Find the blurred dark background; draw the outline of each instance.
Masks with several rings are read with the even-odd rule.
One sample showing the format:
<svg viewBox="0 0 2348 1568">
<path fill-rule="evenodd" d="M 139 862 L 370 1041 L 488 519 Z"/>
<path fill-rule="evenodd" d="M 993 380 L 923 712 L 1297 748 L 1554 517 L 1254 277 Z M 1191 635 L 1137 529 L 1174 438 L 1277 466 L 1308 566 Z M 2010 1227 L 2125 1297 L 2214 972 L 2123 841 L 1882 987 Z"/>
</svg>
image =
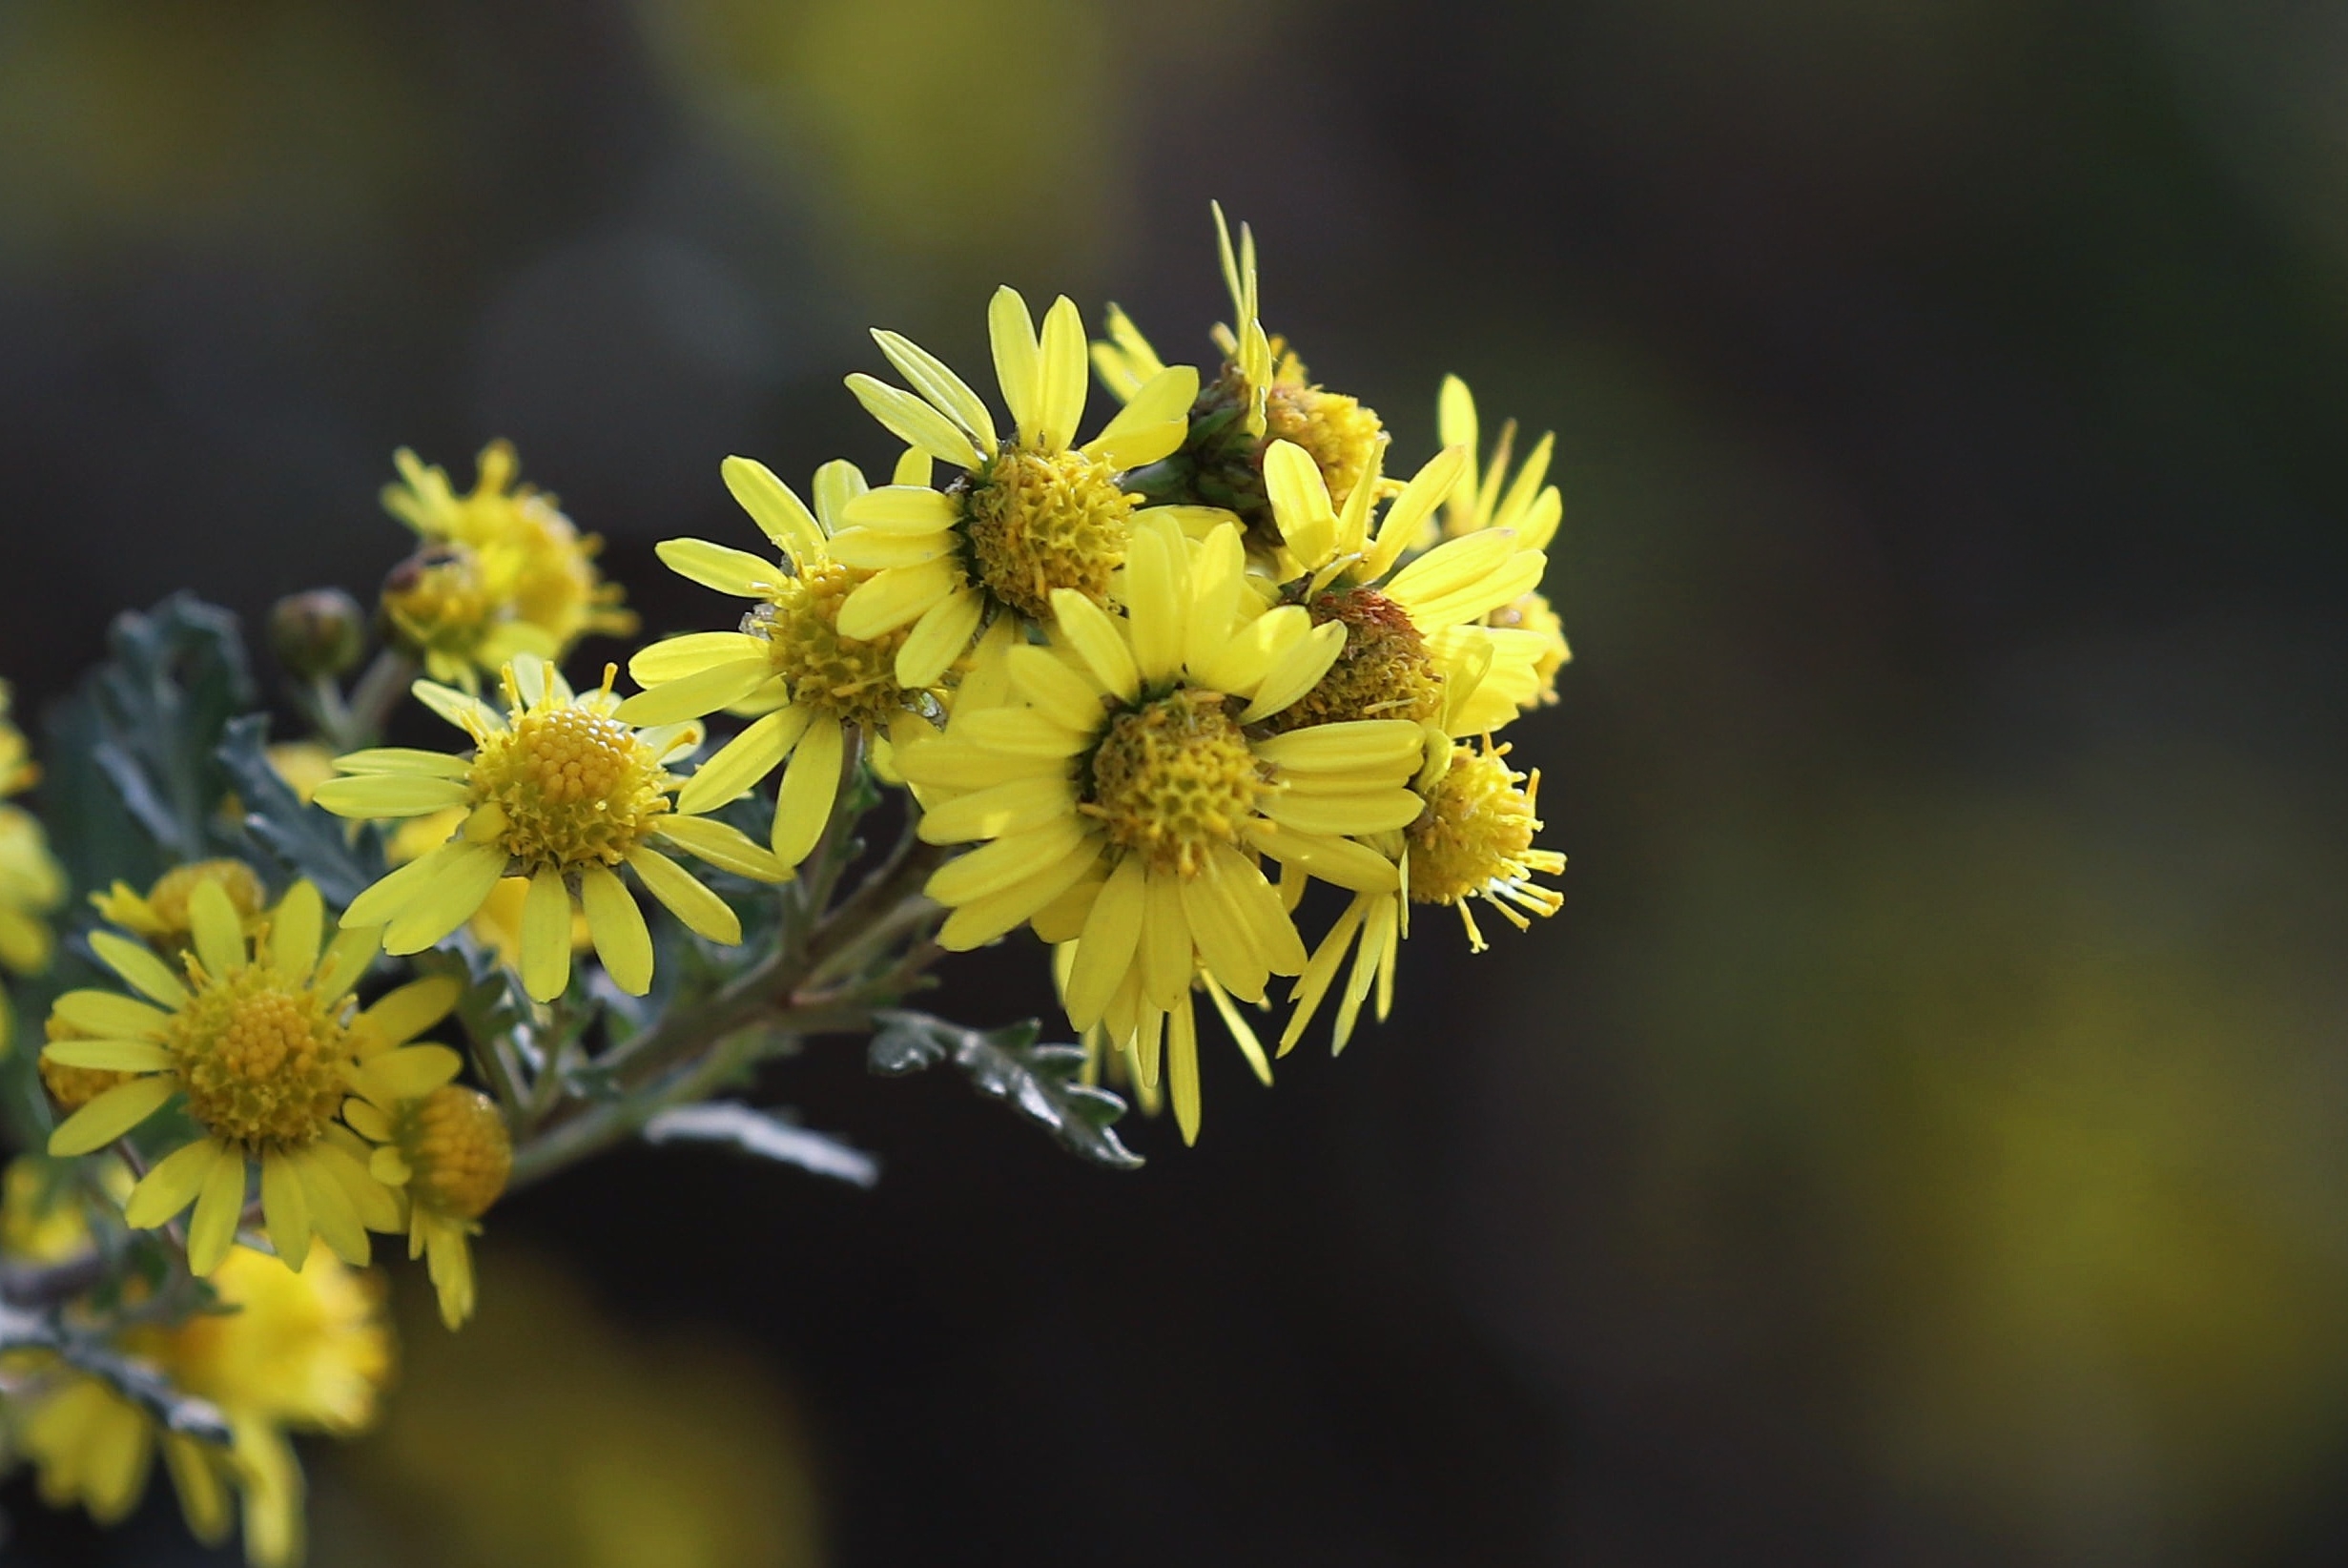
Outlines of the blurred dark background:
<svg viewBox="0 0 2348 1568">
<path fill-rule="evenodd" d="M 2348 8 L 2268 0 L 1530 0 L 1474 7 L 1284 0 L 692 0 L 390 4 L 0 0 L 0 667 L 33 711 L 99 654 L 107 617 L 186 585 L 248 613 L 315 582 L 370 590 L 407 537 L 374 501 L 402 443 L 459 472 L 494 434 L 592 530 L 653 631 L 713 624 L 717 602 L 657 569 L 651 545 L 678 532 L 748 542 L 715 466 L 742 451 L 798 480 L 828 456 L 890 457 L 837 382 L 889 323 L 978 374 L 991 285 L 1125 304 L 1171 355 L 1222 314 L 1207 200 L 1257 226 L 1269 323 L 1387 418 L 1406 469 L 1431 451 L 1437 377 L 1466 375 L 1487 413 L 1557 430 L 1566 515 L 1548 583 L 1577 650 L 1558 706 L 1514 732 L 1570 866 L 1563 915 L 1473 960 L 1443 919 L 1411 944 L 1397 1015 L 1337 1061 L 1301 1050 L 1265 1093 L 1228 1052 L 1209 1061 L 1201 1146 L 1143 1125 L 1140 1174 L 1087 1169 L 950 1081 L 875 1082 L 844 1041 L 775 1070 L 767 1091 L 886 1161 L 871 1194 L 692 1151 L 613 1157 L 498 1210 L 484 1251 L 484 1320 L 454 1342 L 417 1320 L 392 1427 L 371 1445 L 312 1452 L 321 1564 L 1122 1564 L 2334 1563 L 2348 1554 L 2348 842 L 2339 810 L 2348 642 Z M 166 1496 L 105 1541 L 23 1506 L 12 1561 L 190 1561 Z M 954 1010 L 988 1022 L 1045 1004 L 1040 958 L 1012 947 L 952 972 Z"/>
</svg>

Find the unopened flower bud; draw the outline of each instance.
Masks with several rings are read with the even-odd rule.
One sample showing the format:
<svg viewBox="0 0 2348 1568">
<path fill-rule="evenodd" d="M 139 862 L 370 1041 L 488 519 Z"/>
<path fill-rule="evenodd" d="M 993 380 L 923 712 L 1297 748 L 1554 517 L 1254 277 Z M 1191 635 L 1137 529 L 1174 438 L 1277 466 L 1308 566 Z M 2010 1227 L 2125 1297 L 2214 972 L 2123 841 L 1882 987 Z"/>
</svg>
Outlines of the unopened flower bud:
<svg viewBox="0 0 2348 1568">
<path fill-rule="evenodd" d="M 339 676 L 356 666 L 364 651 L 364 612 L 351 596 L 337 588 L 319 588 L 289 595 L 278 601 L 270 616 L 270 637 L 274 652 L 286 669 L 299 677 Z"/>
</svg>

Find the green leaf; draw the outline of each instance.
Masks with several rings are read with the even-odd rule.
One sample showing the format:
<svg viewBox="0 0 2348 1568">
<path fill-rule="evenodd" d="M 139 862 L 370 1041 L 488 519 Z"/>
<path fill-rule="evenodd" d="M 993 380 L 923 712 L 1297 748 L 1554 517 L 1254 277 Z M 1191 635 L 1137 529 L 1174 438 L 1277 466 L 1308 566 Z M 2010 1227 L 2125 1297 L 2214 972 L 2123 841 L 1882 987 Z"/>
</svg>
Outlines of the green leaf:
<svg viewBox="0 0 2348 1568">
<path fill-rule="evenodd" d="M 794 1165 L 811 1172 L 871 1187 L 878 1179 L 878 1163 L 870 1155 L 841 1142 L 809 1130 L 773 1114 L 732 1102 L 716 1102 L 674 1107 L 658 1113 L 646 1122 L 642 1137 L 652 1144 L 686 1141 L 724 1143 L 755 1157 Z"/>
<path fill-rule="evenodd" d="M 1135 1168 L 1144 1163 L 1117 1138 L 1112 1125 L 1127 1109 L 1120 1096 L 1078 1082 L 1086 1053 L 1075 1043 L 1038 1043 L 1039 1024 L 1032 1020 L 988 1031 L 974 1030 L 918 1012 L 890 1010 L 875 1014 L 878 1026 L 867 1049 L 872 1071 L 895 1077 L 921 1071 L 950 1060 L 981 1095 L 1009 1104 L 1019 1114 L 1048 1131 L 1064 1148 L 1089 1161 L 1115 1168 Z"/>
<path fill-rule="evenodd" d="M 367 830 L 352 836 L 343 820 L 301 801 L 270 762 L 266 751 L 269 716 L 257 712 L 229 720 L 216 752 L 216 761 L 244 809 L 243 825 L 254 839 L 295 873 L 313 881 L 331 907 L 344 907 L 383 873 L 379 836 Z"/>
<path fill-rule="evenodd" d="M 112 657 L 86 679 L 79 700 L 88 707 L 94 730 L 88 754 L 168 864 L 202 858 L 216 847 L 218 809 L 230 787 L 215 753 L 229 718 L 253 707 L 257 696 L 233 614 L 185 594 L 171 597 L 148 613 L 127 612 L 117 618 L 108 636 Z"/>
</svg>

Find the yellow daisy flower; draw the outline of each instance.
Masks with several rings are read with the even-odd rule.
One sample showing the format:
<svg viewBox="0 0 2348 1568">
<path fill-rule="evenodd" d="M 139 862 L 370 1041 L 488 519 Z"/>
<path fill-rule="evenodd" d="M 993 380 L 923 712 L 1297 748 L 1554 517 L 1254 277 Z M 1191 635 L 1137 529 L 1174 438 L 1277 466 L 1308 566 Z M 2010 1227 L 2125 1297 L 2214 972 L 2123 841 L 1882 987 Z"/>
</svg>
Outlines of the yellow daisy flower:
<svg viewBox="0 0 2348 1568">
<path fill-rule="evenodd" d="M 842 605 L 836 626 L 844 635 L 871 640 L 911 625 L 914 642 L 929 647 L 973 631 L 990 605 L 1040 622 L 1048 619 L 1056 593 L 1071 590 L 1098 608 L 1109 601 L 1111 579 L 1124 558 L 1135 504 L 1121 481 L 1123 471 L 1166 456 L 1182 445 L 1198 376 L 1188 366 L 1162 370 L 1090 443 L 1073 445 L 1087 394 L 1085 337 L 1077 309 L 1064 296 L 1054 301 L 1039 337 L 1022 296 L 1005 286 L 993 297 L 988 317 L 995 368 L 1014 427 L 1000 437 L 983 400 L 941 361 L 896 333 L 875 332 L 881 349 L 915 390 L 908 392 L 863 374 L 848 378 L 849 388 L 886 429 L 957 471 L 947 487 L 896 484 L 854 499 L 844 511 L 849 527 L 830 537 L 831 559 L 876 573 Z"/>
<path fill-rule="evenodd" d="M 84 1104 L 52 1131 L 48 1147 L 54 1157 L 89 1154 L 123 1137 L 175 1100 L 182 1100 L 199 1136 L 157 1161 L 131 1192 L 124 1217 L 134 1228 L 157 1228 L 195 1205 L 187 1241 L 190 1269 L 208 1275 L 227 1257 L 246 1206 L 249 1167 L 257 1163 L 264 1228 L 279 1257 L 306 1258 L 313 1231 L 354 1265 L 368 1261 L 367 1229 L 397 1229 L 397 1200 L 364 1169 L 366 1148 L 335 1120 L 344 1097 L 360 1083 L 389 1094 L 422 1094 L 455 1076 L 461 1059 L 445 1046 L 407 1044 L 417 1031 L 446 1012 L 445 1004 L 412 1030 L 389 1025 L 414 1017 L 417 985 L 397 991 L 359 1013 L 349 992 L 380 949 L 375 928 L 344 926 L 320 957 L 325 913 L 315 886 L 296 883 L 262 928 L 251 938 L 218 882 L 199 882 L 189 900 L 194 946 L 181 959 L 184 979 L 143 944 L 113 932 L 93 935 L 92 949 L 144 1001 L 112 991 L 77 989 L 57 999 L 52 1016 L 81 1038 L 53 1039 L 43 1051 L 50 1063 L 133 1075 Z"/>
<path fill-rule="evenodd" d="M 1542 823 L 1537 815 L 1538 771 L 1528 776 L 1506 767 L 1508 745 L 1454 746 L 1432 779 L 1421 778 L 1426 810 L 1401 831 L 1370 839 L 1399 865 L 1401 879 L 1394 890 L 1358 893 L 1321 942 L 1290 994 L 1296 1005 L 1279 1045 L 1283 1056 L 1300 1040 L 1328 994 L 1349 947 L 1356 957 L 1336 1014 L 1333 1048 L 1342 1051 L 1374 985 L 1381 1021 L 1390 1010 L 1400 939 L 1408 935 L 1410 903 L 1450 905 L 1458 909 L 1473 952 L 1488 946 L 1472 910 L 1473 900 L 1483 900 L 1521 930 L 1563 906 L 1563 896 L 1534 879 L 1562 873 L 1567 859 L 1561 853 L 1532 847 Z"/>
<path fill-rule="evenodd" d="M 1270 521 L 1262 464 L 1267 444 L 1284 440 L 1304 448 L 1320 467 L 1326 487 L 1342 506 L 1359 485 L 1377 484 L 1377 462 L 1389 439 L 1378 415 L 1356 399 L 1312 382 L 1302 361 L 1262 324 L 1256 248 L 1250 228 L 1243 223 L 1235 251 L 1220 204 L 1213 205 L 1221 269 L 1232 301 L 1234 324 L 1215 327 L 1212 337 L 1225 358 L 1216 380 L 1204 388 L 1194 406 L 1183 451 L 1182 500 L 1230 510 L 1250 526 L 1252 543 L 1267 543 Z M 1159 355 L 1122 310 L 1112 305 L 1106 315 L 1107 339 L 1092 345 L 1093 363 L 1104 385 L 1121 400 L 1135 395 L 1143 375 L 1162 364 Z"/>
<path fill-rule="evenodd" d="M 168 956 L 187 949 L 191 939 L 190 899 L 196 888 L 208 883 L 218 886 L 248 931 L 262 916 L 268 896 L 258 877 L 246 862 L 231 858 L 216 858 L 181 865 L 165 872 L 143 896 L 118 879 L 108 892 L 90 895 L 90 902 L 101 917 L 118 928 L 135 934 Z"/>
<path fill-rule="evenodd" d="M 474 690 L 480 670 L 493 671 L 522 652 L 559 662 L 582 637 L 591 633 L 625 635 L 636 629 L 636 616 L 619 607 L 623 588 L 603 580 L 594 563 L 602 541 L 580 533 L 548 494 L 513 484 L 519 467 L 511 444 L 499 440 L 481 451 L 474 490 L 459 496 L 442 468 L 425 465 L 406 448 L 395 454 L 402 480 L 382 491 L 383 505 L 417 532 L 423 547 L 387 582 L 382 601 L 386 617 L 434 678 Z"/>
<path fill-rule="evenodd" d="M 119 1352 L 154 1368 L 177 1389 L 218 1408 L 232 1435 L 226 1452 L 160 1426 L 154 1416 L 93 1376 L 55 1368 L 36 1378 L 15 1419 L 18 1445 L 36 1469 L 38 1495 L 49 1507 L 83 1506 L 100 1525 L 119 1523 L 142 1497 L 158 1449 L 192 1535 L 209 1546 L 225 1540 L 241 1501 L 245 1557 L 253 1568 L 291 1568 L 304 1557 L 303 1479 L 289 1431 L 352 1435 L 372 1426 L 395 1359 L 378 1279 L 344 1268 L 321 1248 L 299 1273 L 270 1255 L 238 1246 L 211 1278 L 225 1311 L 197 1315 L 174 1326 L 134 1328 L 115 1336 Z"/>
<path fill-rule="evenodd" d="M 1445 505 L 1440 529 L 1442 537 L 1457 538 L 1493 528 L 1513 529 L 1523 547 L 1546 550 L 1561 521 L 1562 504 L 1558 487 L 1545 483 L 1554 448 L 1554 434 L 1544 434 L 1511 481 L 1508 476 L 1516 426 L 1513 420 L 1503 425 L 1487 463 L 1477 465 L 1479 432 L 1474 399 L 1464 382 L 1455 376 L 1446 376 L 1437 402 L 1441 441 L 1466 450 L 1471 456 Z M 1558 615 L 1536 587 L 1485 615 L 1485 625 L 1534 639 L 1532 661 L 1505 660 L 1499 677 L 1521 709 L 1555 703 L 1555 674 L 1572 657 Z"/>
<path fill-rule="evenodd" d="M 869 640 L 840 630 L 846 606 L 876 571 L 834 560 L 830 543 L 848 528 L 847 516 L 871 487 L 855 464 L 835 460 L 816 471 L 814 510 L 764 465 L 736 456 L 722 465 L 728 486 L 781 553 L 778 562 L 693 538 L 667 541 L 657 551 L 675 571 L 705 587 L 757 601 L 737 630 L 696 633 L 654 644 L 632 657 L 629 673 L 646 690 L 622 704 L 617 716 L 630 723 L 672 723 L 726 710 L 754 721 L 704 763 L 678 793 L 677 811 L 689 816 L 708 813 L 743 794 L 787 761 L 773 816 L 772 850 L 782 866 L 795 868 L 813 849 L 832 813 L 850 735 L 860 734 L 875 748 L 912 718 L 939 709 L 938 684 L 970 642 L 983 606 L 969 594 Z M 896 483 L 926 496 L 931 459 L 916 449 L 898 466 Z"/>
<path fill-rule="evenodd" d="M 453 1331 L 472 1315 L 476 1295 L 468 1238 L 480 1232 L 479 1219 L 504 1191 L 513 1163 L 511 1137 L 503 1114 L 488 1097 L 462 1085 L 446 1084 L 422 1097 L 382 1103 L 362 1093 L 344 1107 L 345 1121 L 377 1145 L 369 1167 L 379 1180 L 401 1189 L 408 1200 L 410 1257 L 425 1256 L 444 1324 Z"/>
<path fill-rule="evenodd" d="M 528 994 L 544 1002 L 563 995 L 570 978 L 572 910 L 583 908 L 606 973 L 631 996 L 649 991 L 654 953 L 643 914 L 614 870 L 625 863 L 690 929 L 715 942 L 739 942 L 740 921 L 725 902 L 657 848 L 656 840 L 744 877 L 774 882 L 789 875 L 769 852 L 725 823 L 676 814 L 671 797 L 680 783 L 664 765 L 695 750 L 702 736 L 698 723 L 640 730 L 617 718 L 609 667 L 602 689 L 577 694 L 552 666 L 523 654 L 502 672 L 505 713 L 453 689 L 420 680 L 414 689 L 421 701 L 473 738 L 471 757 L 405 749 L 376 749 L 337 759 L 345 775 L 319 787 L 316 803 L 340 815 L 363 818 L 412 818 L 463 807 L 461 825 L 440 847 L 391 872 L 353 900 L 346 923 L 384 924 L 385 950 L 404 955 L 433 947 L 476 915 L 505 877 L 528 878 L 522 918 L 521 975 Z"/>
<path fill-rule="evenodd" d="M 1152 1077 L 1164 1028 L 1175 1114 L 1187 1139 L 1195 1137 L 1199 1108 L 1191 983 L 1202 969 L 1232 997 L 1260 1001 L 1269 974 L 1298 974 L 1307 957 L 1287 910 L 1257 864 L 1264 855 L 1341 885 L 1368 890 L 1393 886 L 1393 865 L 1349 837 L 1403 827 L 1421 808 L 1406 784 L 1423 755 L 1419 725 L 1373 719 L 1267 735 L 1266 724 L 1314 687 L 1343 644 L 1342 628 L 1313 628 L 1301 606 L 1267 609 L 1246 585 L 1239 530 L 1228 523 L 1196 545 L 1163 518 L 1135 527 L 1124 577 L 1125 616 L 1111 616 L 1074 588 L 1055 592 L 1052 647 L 1012 646 L 1005 660 L 1021 706 L 957 712 L 947 734 L 899 753 L 907 779 L 960 792 L 926 812 L 919 832 L 931 843 L 982 842 L 932 876 L 927 893 L 953 910 L 937 939 L 950 950 L 975 947 L 1031 920 L 1077 932 L 1067 985 L 1067 1016 L 1079 1030 L 1104 1020 L 1115 1041 L 1136 1041 Z"/>
<path fill-rule="evenodd" d="M 1280 729 L 1370 717 L 1409 719 L 1458 735 L 1496 728 L 1517 712 L 1513 699 L 1493 695 L 1492 670 L 1513 660 L 1529 664 L 1532 649 L 1484 627 L 1483 617 L 1526 591 L 1545 571 L 1546 557 L 1497 527 L 1451 541 L 1399 565 L 1404 550 L 1452 486 L 1465 462 L 1464 448 L 1450 447 L 1422 468 L 1389 507 L 1372 536 L 1372 484 L 1357 487 L 1339 512 L 1311 457 L 1292 444 L 1275 441 L 1265 452 L 1264 475 L 1281 542 L 1281 570 L 1299 574 L 1283 592 L 1307 607 L 1315 622 L 1345 627 L 1345 649 L 1319 685 L 1274 721 Z"/>
</svg>

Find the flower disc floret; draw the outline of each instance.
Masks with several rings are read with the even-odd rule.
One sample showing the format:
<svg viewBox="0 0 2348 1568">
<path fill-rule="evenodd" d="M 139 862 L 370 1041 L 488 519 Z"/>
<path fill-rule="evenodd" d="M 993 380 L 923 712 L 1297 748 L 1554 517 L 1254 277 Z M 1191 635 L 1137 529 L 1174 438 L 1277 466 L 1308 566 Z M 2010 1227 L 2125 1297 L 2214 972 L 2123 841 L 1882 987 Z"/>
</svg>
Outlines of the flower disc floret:
<svg viewBox="0 0 2348 1568">
<path fill-rule="evenodd" d="M 510 729 L 484 735 L 467 778 L 477 805 L 493 805 L 502 815 L 501 841 L 510 857 L 526 873 L 543 868 L 560 871 L 587 863 L 617 864 L 642 842 L 654 819 L 669 811 L 657 752 L 632 727 L 606 713 L 567 704 L 524 712 Z"/>
<path fill-rule="evenodd" d="M 187 1093 L 189 1113 L 217 1137 L 256 1149 L 268 1145 L 299 1146 L 316 1141 L 333 1121 L 347 1090 L 346 1076 L 356 1054 L 340 1014 L 347 1010 L 341 1000 L 325 1004 L 305 985 L 293 984 L 268 967 L 248 967 L 218 978 L 204 978 L 199 967 L 193 971 L 198 984 L 188 1005 L 174 1014 L 166 1042 Z"/>
<path fill-rule="evenodd" d="M 1341 623 L 1346 629 L 1345 647 L 1313 690 L 1270 721 L 1278 731 L 1370 718 L 1431 721 L 1442 716 L 1445 678 L 1429 653 L 1425 638 L 1400 606 L 1372 588 L 1321 594 L 1307 605 L 1314 624 Z"/>
<path fill-rule="evenodd" d="M 1198 876 L 1212 846 L 1237 844 L 1240 825 L 1252 815 L 1270 770 L 1260 763 L 1220 692 L 1185 689 L 1123 712 L 1111 721 L 1089 764 L 1090 788 L 1079 810 L 1102 821 L 1110 844 L 1144 856 L 1153 871 Z"/>
<path fill-rule="evenodd" d="M 1034 620 L 1049 619 L 1054 589 L 1071 588 L 1097 604 L 1107 604 L 1112 577 L 1125 558 L 1134 503 L 1106 463 L 1077 449 L 1045 452 L 1007 449 L 970 481 L 961 495 L 967 543 L 974 573 L 996 596 Z"/>
<path fill-rule="evenodd" d="M 1311 456 L 1320 471 L 1334 505 L 1342 507 L 1357 486 L 1373 479 L 1386 435 L 1378 415 L 1356 399 L 1306 382 L 1301 364 L 1288 355 L 1266 397 L 1266 441 L 1291 441 Z"/>
<path fill-rule="evenodd" d="M 1462 745 L 1453 749 L 1449 768 L 1429 793 L 1422 815 L 1406 830 L 1409 896 L 1413 902 L 1458 905 L 1474 947 L 1484 944 L 1467 906 L 1471 898 L 1484 898 L 1520 929 L 1529 923 L 1524 912 L 1546 917 L 1562 906 L 1563 895 L 1531 881 L 1535 875 L 1555 875 L 1566 863 L 1562 854 L 1532 848 L 1540 824 L 1536 805 L 1538 772 L 1520 789 L 1527 776 L 1505 765 L 1505 745 L 1481 752 Z"/>
<path fill-rule="evenodd" d="M 392 1121 L 396 1147 L 410 1173 L 406 1187 L 411 1199 L 443 1214 L 468 1221 L 483 1215 L 503 1193 L 512 1167 L 512 1144 L 506 1123 L 492 1101 L 475 1090 L 451 1083 L 402 1105 Z"/>
<path fill-rule="evenodd" d="M 917 699 L 898 684 L 896 673 L 896 655 L 910 635 L 911 627 L 899 628 L 873 640 L 843 637 L 836 627 L 841 607 L 865 576 L 839 564 L 815 558 L 772 588 L 768 601 L 744 620 L 743 630 L 764 640 L 772 672 L 786 683 L 792 701 L 829 712 L 840 720 L 881 732 Z"/>
</svg>

